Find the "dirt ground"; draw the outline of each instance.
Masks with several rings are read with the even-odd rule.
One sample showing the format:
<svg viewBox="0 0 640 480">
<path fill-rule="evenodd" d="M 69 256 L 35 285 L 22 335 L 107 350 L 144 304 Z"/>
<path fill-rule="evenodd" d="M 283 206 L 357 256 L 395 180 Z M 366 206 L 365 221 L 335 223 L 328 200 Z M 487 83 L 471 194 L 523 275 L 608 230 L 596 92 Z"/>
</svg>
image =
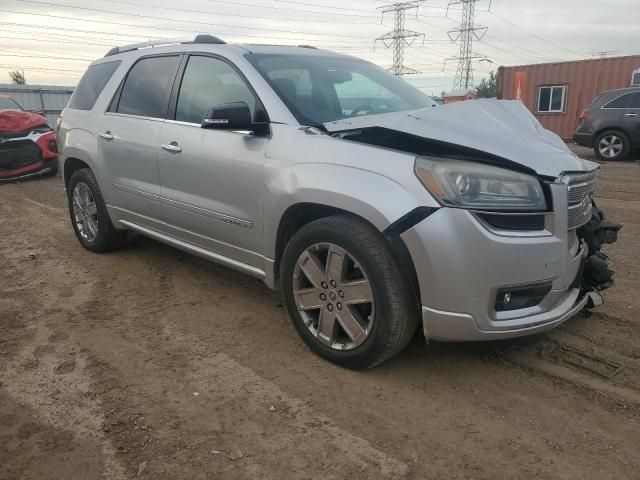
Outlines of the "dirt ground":
<svg viewBox="0 0 640 480">
<path fill-rule="evenodd" d="M 553 332 L 524 340 L 481 344 L 428 344 L 418 336 L 403 354 L 377 368 L 362 373 L 343 370 L 321 360 L 306 349 L 293 330 L 275 294 L 258 281 L 141 237 L 133 238 L 123 250 L 102 256 L 82 250 L 70 227 L 60 178 L 0 186 L 0 479 L 9 480 L 154 478 L 159 479 L 366 479 L 389 478 L 426 479 L 639 479 L 640 471 L 640 311 L 638 245 L 640 230 L 640 161 L 629 161 L 602 165 L 598 202 L 613 220 L 626 223 L 618 243 L 608 248 L 618 283 L 605 294 L 607 303 L 589 318 L 580 315 Z"/>
</svg>

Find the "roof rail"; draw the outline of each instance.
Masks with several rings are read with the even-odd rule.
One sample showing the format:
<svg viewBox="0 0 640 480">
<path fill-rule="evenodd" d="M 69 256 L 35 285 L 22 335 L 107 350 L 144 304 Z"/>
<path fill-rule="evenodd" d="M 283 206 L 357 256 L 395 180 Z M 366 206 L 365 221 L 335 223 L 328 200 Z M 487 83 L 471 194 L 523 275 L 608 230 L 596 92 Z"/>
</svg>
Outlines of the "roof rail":
<svg viewBox="0 0 640 480">
<path fill-rule="evenodd" d="M 299 48 L 315 49 L 319 49 L 317 47 L 310 45 L 298 45 Z"/>
<path fill-rule="evenodd" d="M 227 43 L 215 36 L 207 34 L 198 34 L 194 38 L 190 37 L 155 40 L 146 42 L 142 42 L 119 47 L 115 47 L 108 51 L 105 57 L 136 50 L 144 48 L 181 44 L 225 44 Z"/>
</svg>

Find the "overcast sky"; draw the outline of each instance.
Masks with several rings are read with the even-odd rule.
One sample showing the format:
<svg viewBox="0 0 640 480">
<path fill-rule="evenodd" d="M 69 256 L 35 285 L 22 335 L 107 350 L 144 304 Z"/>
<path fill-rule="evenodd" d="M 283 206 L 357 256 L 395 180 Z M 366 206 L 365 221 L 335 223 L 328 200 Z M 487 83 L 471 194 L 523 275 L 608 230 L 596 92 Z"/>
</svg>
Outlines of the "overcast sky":
<svg viewBox="0 0 640 480">
<path fill-rule="evenodd" d="M 103 55 L 111 47 L 150 39 L 188 36 L 197 32 L 215 33 L 228 42 L 253 43 L 308 44 L 362 57 L 388 68 L 392 62 L 392 52 L 379 41 L 373 49 L 375 39 L 391 30 L 393 13 L 385 14 L 383 19 L 378 8 L 387 2 L 368 0 L 238 0 L 41 0 L 0 0 L 0 83 L 8 82 L 8 70 L 23 68 L 29 84 L 75 85 L 90 61 Z M 478 0 L 476 24 L 488 27 L 486 35 L 474 44 L 474 51 L 490 60 L 476 63 L 476 82 L 499 65 L 514 65 L 593 57 L 603 52 L 617 55 L 640 54 L 640 0 L 494 0 L 488 12 L 489 0 Z M 444 63 L 446 58 L 457 56 L 459 47 L 448 39 L 447 32 L 456 28 L 460 15 L 459 6 L 446 11 L 448 0 L 426 0 L 417 11 L 407 11 L 406 29 L 424 33 L 426 37 L 424 44 L 419 40 L 405 50 L 405 65 L 423 73 L 405 77 L 430 95 L 451 89 L 456 61 Z"/>
</svg>

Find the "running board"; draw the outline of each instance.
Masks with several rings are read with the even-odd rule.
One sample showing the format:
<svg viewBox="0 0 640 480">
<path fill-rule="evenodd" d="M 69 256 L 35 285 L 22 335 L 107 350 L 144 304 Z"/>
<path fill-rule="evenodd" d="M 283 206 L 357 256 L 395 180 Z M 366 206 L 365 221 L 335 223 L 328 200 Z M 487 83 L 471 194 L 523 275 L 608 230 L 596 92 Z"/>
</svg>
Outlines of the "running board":
<svg viewBox="0 0 640 480">
<path fill-rule="evenodd" d="M 118 220 L 119 223 L 134 231 L 176 248 L 225 266 L 245 273 L 258 279 L 264 280 L 266 276 L 265 272 L 258 268 L 210 251 L 189 243 L 179 240 L 156 231 L 125 220 Z"/>
</svg>

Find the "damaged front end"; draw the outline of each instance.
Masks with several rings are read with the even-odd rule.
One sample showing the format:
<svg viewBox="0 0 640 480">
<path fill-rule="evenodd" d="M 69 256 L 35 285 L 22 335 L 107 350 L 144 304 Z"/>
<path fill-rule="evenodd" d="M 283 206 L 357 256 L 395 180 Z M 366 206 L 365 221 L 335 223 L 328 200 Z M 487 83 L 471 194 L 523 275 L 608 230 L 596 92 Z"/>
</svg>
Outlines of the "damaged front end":
<svg viewBox="0 0 640 480">
<path fill-rule="evenodd" d="M 606 219 L 603 211 L 593 202 L 592 211 L 592 215 L 590 221 L 577 230 L 578 237 L 585 242 L 588 248 L 588 254 L 583 266 L 582 287 L 585 292 L 597 291 L 598 292 L 610 288 L 613 284 L 613 276 L 614 272 L 608 268 L 608 256 L 601 249 L 603 245 L 615 243 L 622 225 L 610 222 Z M 587 305 L 587 308 L 592 308 L 594 305 Z"/>
</svg>

